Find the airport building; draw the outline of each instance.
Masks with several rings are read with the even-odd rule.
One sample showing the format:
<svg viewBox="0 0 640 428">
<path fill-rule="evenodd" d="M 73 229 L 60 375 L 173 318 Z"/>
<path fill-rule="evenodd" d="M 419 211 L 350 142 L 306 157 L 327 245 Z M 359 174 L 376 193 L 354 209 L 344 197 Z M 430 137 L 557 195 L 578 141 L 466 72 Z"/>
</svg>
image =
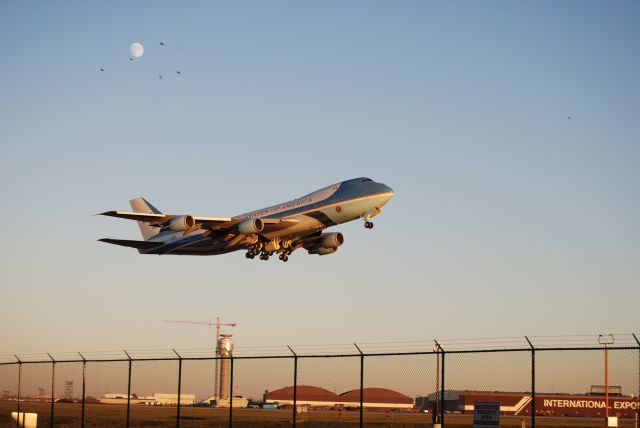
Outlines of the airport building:
<svg viewBox="0 0 640 428">
<path fill-rule="evenodd" d="M 156 393 L 153 396 L 154 401 L 154 405 L 158 405 L 177 406 L 178 402 L 178 394 Z M 180 394 L 180 405 L 185 406 L 191 406 L 195 404 L 196 400 L 195 394 Z"/>
<path fill-rule="evenodd" d="M 102 404 L 122 404 L 126 405 L 129 400 L 131 405 L 148 405 L 173 406 L 177 406 L 178 402 L 178 394 L 155 393 L 151 396 L 139 397 L 133 393 L 128 401 L 127 393 L 116 393 L 112 394 L 106 394 L 98 400 Z M 191 406 L 195 405 L 196 399 L 195 394 L 180 394 L 180 402 L 181 406 Z"/>
<path fill-rule="evenodd" d="M 360 406 L 360 390 L 358 389 L 349 391 L 341 394 L 337 394 L 328 390 L 318 387 L 306 385 L 298 385 L 296 395 L 297 405 L 320 409 L 347 408 L 354 408 Z M 412 409 L 414 401 L 412 398 L 392 390 L 381 388 L 365 388 L 363 391 L 363 407 L 373 409 Z M 280 407 L 293 405 L 293 387 L 292 386 L 265 393 L 264 403 L 271 404 L 275 404 Z"/>
<path fill-rule="evenodd" d="M 249 400 L 247 398 L 240 396 L 234 396 L 232 401 L 228 399 L 224 398 L 218 399 L 216 403 L 216 407 L 225 408 L 229 408 L 231 404 L 235 408 L 247 408 L 249 404 Z"/>
</svg>

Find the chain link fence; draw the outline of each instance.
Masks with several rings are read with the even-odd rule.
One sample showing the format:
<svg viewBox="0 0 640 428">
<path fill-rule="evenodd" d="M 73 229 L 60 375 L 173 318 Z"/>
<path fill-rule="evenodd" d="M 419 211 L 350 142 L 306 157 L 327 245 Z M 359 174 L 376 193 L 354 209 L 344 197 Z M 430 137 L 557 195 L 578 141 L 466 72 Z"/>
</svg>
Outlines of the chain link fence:
<svg viewBox="0 0 640 428">
<path fill-rule="evenodd" d="M 19 426 L 11 412 L 36 413 L 39 427 L 294 427 L 299 424 L 309 427 L 359 426 L 392 427 L 473 426 L 475 403 L 499 403 L 500 426 L 507 427 L 602 427 L 607 416 L 616 417 L 619 427 L 637 427 L 640 414 L 640 342 L 635 334 L 619 334 L 605 340 L 597 336 L 536 337 L 350 344 L 343 345 L 237 348 L 229 359 L 216 356 L 214 350 L 123 351 L 119 352 L 0 356 L 0 426 Z M 216 366 L 220 368 L 220 390 L 215 390 Z"/>
</svg>

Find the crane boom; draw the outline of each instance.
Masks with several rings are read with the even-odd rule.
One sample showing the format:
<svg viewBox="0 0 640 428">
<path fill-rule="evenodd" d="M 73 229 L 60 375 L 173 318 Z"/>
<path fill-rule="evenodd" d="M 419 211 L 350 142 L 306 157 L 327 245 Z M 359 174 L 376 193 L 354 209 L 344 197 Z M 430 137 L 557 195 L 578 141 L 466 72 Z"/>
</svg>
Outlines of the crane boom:
<svg viewBox="0 0 640 428">
<path fill-rule="evenodd" d="M 239 324 L 235 323 L 224 323 L 220 322 L 220 318 L 216 316 L 216 321 L 214 322 L 199 321 L 177 320 L 164 320 L 161 322 L 170 323 L 184 324 L 201 325 L 206 325 L 207 327 L 211 327 L 215 326 L 216 328 L 215 351 L 216 355 L 215 366 L 215 376 L 214 395 L 217 401 L 219 390 L 219 374 L 220 354 L 219 350 L 218 341 L 220 337 L 220 331 L 222 326 L 235 327 Z"/>
<path fill-rule="evenodd" d="M 217 318 L 217 322 L 194 321 L 176 320 L 164 320 L 161 322 L 171 323 L 190 324 L 203 325 L 207 325 L 208 327 L 217 326 L 215 327 L 221 326 L 225 326 L 236 327 L 238 323 L 221 323 L 219 322 L 219 318 Z"/>
</svg>

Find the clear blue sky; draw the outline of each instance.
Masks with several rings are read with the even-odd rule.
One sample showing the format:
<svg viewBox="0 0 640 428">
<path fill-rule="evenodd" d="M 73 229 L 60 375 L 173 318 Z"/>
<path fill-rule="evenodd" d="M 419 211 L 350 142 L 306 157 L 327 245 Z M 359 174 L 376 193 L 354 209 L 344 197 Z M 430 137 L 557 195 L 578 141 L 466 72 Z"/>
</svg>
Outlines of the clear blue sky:
<svg viewBox="0 0 640 428">
<path fill-rule="evenodd" d="M 164 319 L 206 320 L 216 316 L 240 323 L 234 332 L 238 346 L 296 343 L 340 343 L 534 334 L 637 332 L 640 271 L 640 25 L 639 2 L 375 2 L 34 2 L 5 1 L 0 4 L 0 199 L 3 229 L 0 251 L 1 353 L 141 348 L 204 347 L 213 343 L 213 329 L 160 323 Z M 214 257 L 141 256 L 132 250 L 95 242 L 100 237 L 140 238 L 136 223 L 91 215 L 108 209 L 128 209 L 128 199 L 143 195 L 165 212 L 224 217 L 284 201 L 338 181 L 364 175 L 391 186 L 397 193 L 369 232 L 358 222 L 337 227 L 347 239 L 336 255 L 324 257 L 295 253 L 288 263 L 249 261 L 240 253 Z M 140 61 L 129 62 L 128 45 L 135 40 L 147 46 Z"/>
</svg>

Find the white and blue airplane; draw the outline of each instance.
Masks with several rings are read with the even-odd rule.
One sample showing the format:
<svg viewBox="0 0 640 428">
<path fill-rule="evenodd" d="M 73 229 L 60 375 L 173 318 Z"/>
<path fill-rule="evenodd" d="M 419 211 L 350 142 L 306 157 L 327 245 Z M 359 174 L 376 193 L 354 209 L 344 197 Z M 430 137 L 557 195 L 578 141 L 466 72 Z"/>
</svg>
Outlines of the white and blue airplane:
<svg viewBox="0 0 640 428">
<path fill-rule="evenodd" d="M 358 219 L 363 219 L 365 228 L 373 228 L 372 218 L 379 214 L 382 208 L 395 194 L 390 187 L 365 177 L 361 177 L 337 183 L 294 200 L 229 218 L 206 217 L 163 214 L 142 197 L 129 201 L 134 212 L 114 211 L 105 211 L 101 215 L 134 220 L 138 222 L 144 241 L 107 238 L 98 240 L 107 243 L 135 248 L 142 254 L 207 255 L 223 254 L 239 250 L 247 250 L 246 257 L 252 259 L 258 255 L 262 261 L 277 253 L 280 260 L 286 262 L 293 251 L 303 247 L 310 254 L 326 255 L 334 253 L 345 240 L 340 232 L 322 233 L 325 228 Z"/>
</svg>

